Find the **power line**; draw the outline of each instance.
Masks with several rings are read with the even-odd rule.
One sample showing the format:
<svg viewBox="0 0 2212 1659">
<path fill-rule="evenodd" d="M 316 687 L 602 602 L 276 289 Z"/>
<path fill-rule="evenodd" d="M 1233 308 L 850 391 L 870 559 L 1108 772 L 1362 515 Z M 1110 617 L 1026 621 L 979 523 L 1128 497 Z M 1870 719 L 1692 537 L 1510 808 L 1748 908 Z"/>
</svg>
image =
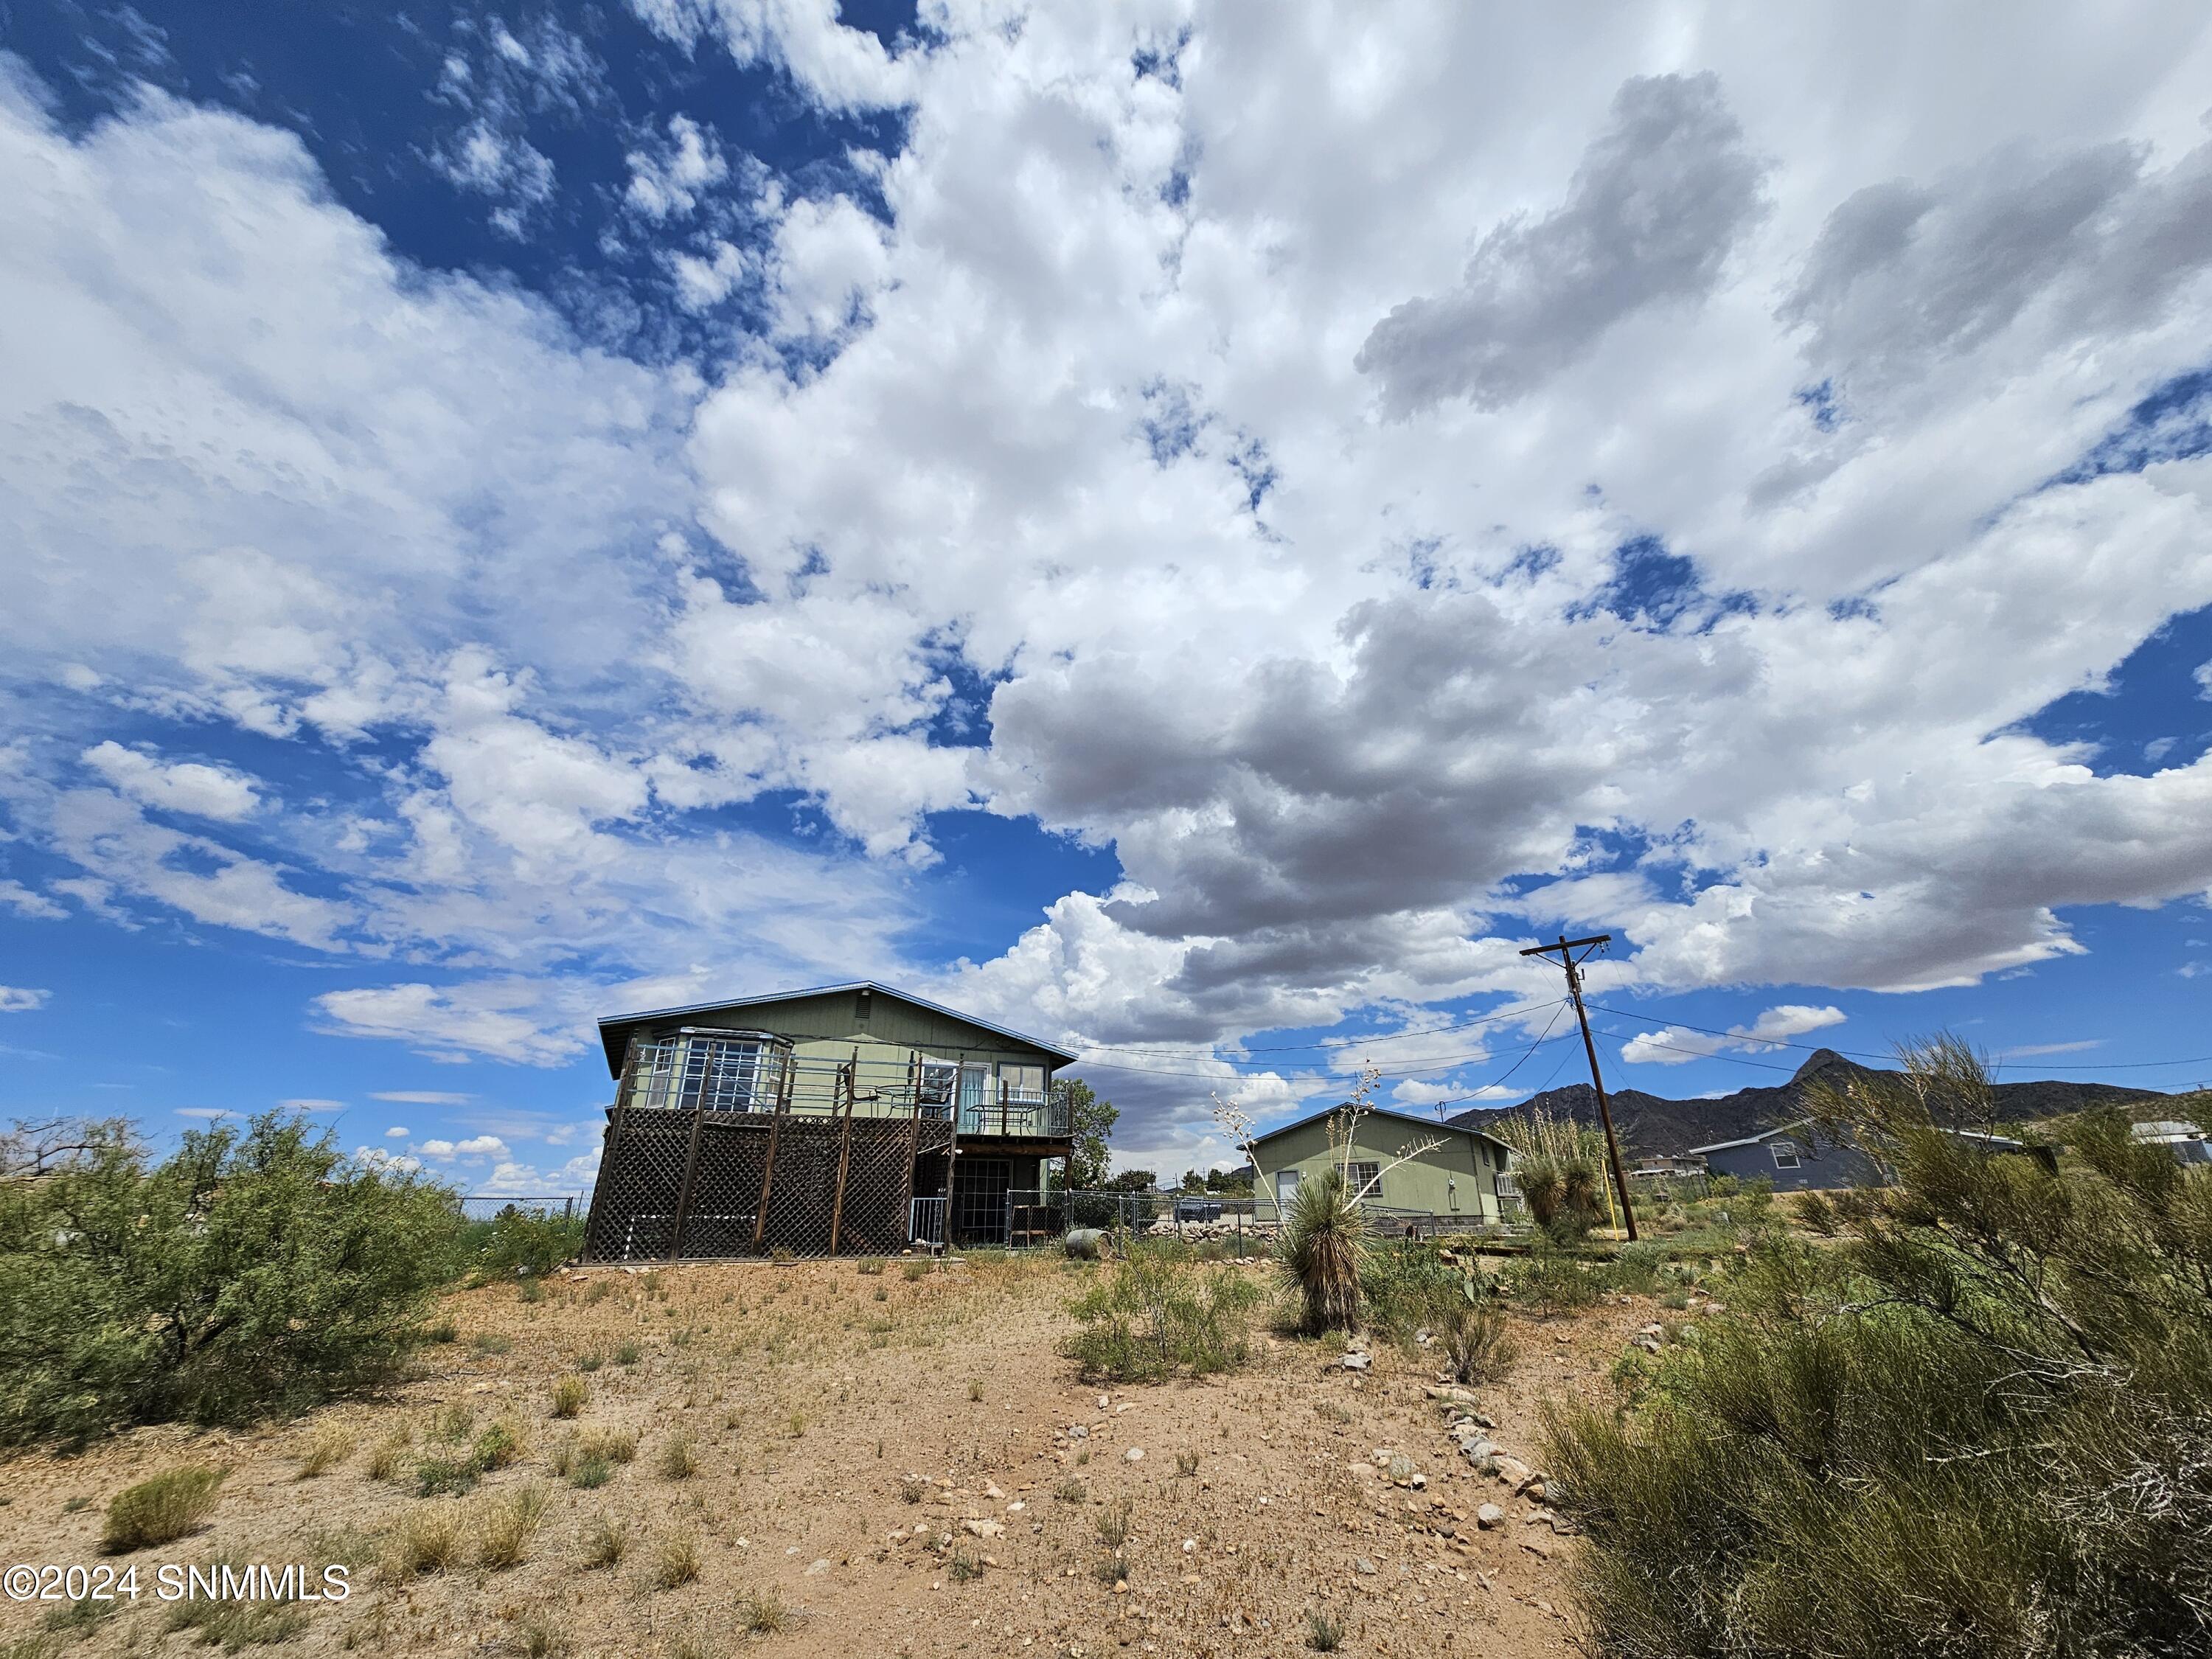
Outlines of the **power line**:
<svg viewBox="0 0 2212 1659">
<path fill-rule="evenodd" d="M 1220 1081 L 1245 1077 L 1247 1073 L 1232 1071 L 1225 1073 L 1133 1066 L 1085 1058 L 1075 1062 L 1079 1066 L 1158 1076 L 1196 1078 Z M 1386 1079 L 1413 1078 L 1428 1072 L 1446 1071 L 1490 1059 L 1488 1051 L 1477 1051 L 1455 1057 L 1440 1057 L 1410 1066 L 1378 1070 L 1378 1076 Z M 1244 1062 L 1221 1060 L 1216 1062 L 1224 1066 L 1233 1066 Z"/>
<path fill-rule="evenodd" d="M 1308 1043 L 1248 1047 L 1243 1050 L 1245 1054 L 1301 1052 L 1333 1052 L 1338 1049 L 1401 1041 L 1415 1036 L 1443 1035 L 1505 1018 L 1524 1017 L 1565 1001 L 1560 999 L 1492 1012 L 1455 1024 L 1413 1030 L 1327 1040 Z M 1077 1046 L 1087 1052 L 1182 1058 L 1190 1057 L 1188 1049 L 1121 1045 L 1080 1043 Z M 1241 1063 L 1232 1060 L 1222 1063 Z"/>
</svg>

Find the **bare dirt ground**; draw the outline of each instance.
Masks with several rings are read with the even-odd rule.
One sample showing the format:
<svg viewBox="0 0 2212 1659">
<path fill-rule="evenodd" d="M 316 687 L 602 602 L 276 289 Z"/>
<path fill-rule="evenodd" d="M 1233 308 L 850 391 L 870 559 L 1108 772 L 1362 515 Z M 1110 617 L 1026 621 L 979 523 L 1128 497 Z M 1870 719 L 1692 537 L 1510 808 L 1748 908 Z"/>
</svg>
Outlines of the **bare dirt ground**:
<svg viewBox="0 0 2212 1659">
<path fill-rule="evenodd" d="M 1470 1467 L 1447 1435 L 1427 1357 L 1379 1349 L 1364 1375 L 1331 1363 L 1340 1349 L 1259 1333 L 1252 1365 L 1227 1377 L 1105 1391 L 1083 1385 L 1055 1346 L 1071 1326 L 1063 1307 L 1094 1269 L 1044 1256 L 957 1262 L 908 1279 L 899 1261 L 871 1275 L 850 1261 L 687 1267 L 647 1274 L 605 1268 L 555 1281 L 534 1304 L 507 1285 L 456 1293 L 447 1303 L 459 1340 L 427 1350 L 417 1376 L 380 1400 L 339 1405 L 264 1432 L 140 1430 L 76 1455 L 31 1454 L 0 1465 L 0 1562 L 100 1563 L 103 1510 L 115 1492 L 179 1463 L 228 1470 L 210 1523 L 191 1538 L 119 1559 L 142 1569 L 215 1559 L 353 1564 L 351 1597 L 303 1607 L 275 1652 L 873 1655 L 1281 1655 L 1305 1651 L 1309 1608 L 1342 1621 L 1346 1653 L 1522 1656 L 1571 1648 L 1561 1567 L 1577 1541 L 1554 1532 L 1540 1504 Z M 1655 1308 L 1638 1297 L 1548 1323 L 1514 1318 L 1519 1356 L 1504 1382 L 1475 1391 L 1501 1449 L 1534 1462 L 1539 1402 L 1573 1392 L 1606 1394 L 1610 1367 Z M 146 1594 L 87 1629 L 40 1636 L 42 1607 L 0 1604 L 0 1654 L 178 1654 L 200 1650 L 204 1634 Z M 467 1416 L 470 1436 L 504 1419 L 527 1449 L 465 1496 L 417 1497 L 416 1469 Z M 522 1561 L 500 1571 L 474 1564 L 489 1506 L 535 1482 L 550 1500 Z M 638 1454 L 592 1490 L 556 1474 L 562 1447 L 595 1426 L 635 1431 Z M 392 1546 L 408 1517 L 459 1513 L 463 1553 L 444 1570 L 401 1571 Z M 552 1384 L 594 1354 L 588 1400 L 574 1422 L 551 1417 Z M 588 1565 L 602 1517 L 627 1527 L 628 1551 L 613 1565 Z M 325 1474 L 303 1479 L 300 1465 L 317 1437 L 352 1449 Z M 411 1443 L 386 1480 L 372 1474 L 373 1449 L 404 1433 Z M 696 1472 L 672 1476 L 662 1455 L 672 1437 L 696 1444 Z M 664 1589 L 665 1561 L 695 1547 L 696 1577 Z M 1127 1515 L 1124 1576 L 1102 1565 L 1119 1515 Z M 747 1613 L 781 1600 L 781 1628 L 749 1630 Z M 1410 1460 L 1423 1486 L 1393 1483 L 1391 1452 Z M 1504 1509 L 1501 1524 L 1478 1525 L 1482 1503 Z"/>
</svg>

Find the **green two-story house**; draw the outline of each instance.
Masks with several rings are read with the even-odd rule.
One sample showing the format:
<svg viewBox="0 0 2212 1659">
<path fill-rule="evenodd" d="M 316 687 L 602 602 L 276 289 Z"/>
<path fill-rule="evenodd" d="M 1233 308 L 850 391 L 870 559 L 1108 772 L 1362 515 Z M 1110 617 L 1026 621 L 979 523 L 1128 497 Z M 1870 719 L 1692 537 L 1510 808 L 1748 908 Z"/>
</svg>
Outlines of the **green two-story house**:
<svg viewBox="0 0 2212 1659">
<path fill-rule="evenodd" d="M 1017 1243 L 1058 1226 L 1043 1189 L 1047 1164 L 1073 1151 L 1071 1126 L 1051 1087 L 1054 1073 L 1076 1058 L 1066 1050 L 871 981 L 610 1017 L 598 1025 L 615 1091 L 591 1213 L 586 1252 L 595 1261 L 888 1253 L 910 1245 Z"/>
</svg>

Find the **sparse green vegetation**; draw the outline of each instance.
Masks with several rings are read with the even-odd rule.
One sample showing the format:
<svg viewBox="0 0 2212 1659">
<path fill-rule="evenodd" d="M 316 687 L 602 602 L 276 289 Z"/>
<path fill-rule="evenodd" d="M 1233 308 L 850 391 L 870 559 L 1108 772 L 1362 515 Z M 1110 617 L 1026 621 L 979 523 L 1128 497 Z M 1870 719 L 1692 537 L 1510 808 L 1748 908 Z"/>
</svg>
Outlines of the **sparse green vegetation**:
<svg viewBox="0 0 2212 1659">
<path fill-rule="evenodd" d="M 1345 1635 L 1345 1626 L 1342 1621 L 1322 1607 L 1308 1609 L 1305 1617 L 1304 1645 L 1315 1652 L 1331 1653 L 1340 1650 Z"/>
<path fill-rule="evenodd" d="M 1067 1340 L 1066 1350 L 1088 1379 L 1146 1382 L 1176 1375 L 1206 1376 L 1243 1364 L 1249 1352 L 1249 1324 L 1260 1294 L 1249 1280 L 1231 1267 L 1182 1267 L 1139 1247 L 1070 1304 L 1079 1328 Z"/>
<path fill-rule="evenodd" d="M 1625 1414 L 1567 1407 L 1551 1421 L 1549 1499 L 1589 1534 L 1573 1569 L 1592 1645 L 1601 1654 L 1765 1655 L 1870 1659 L 1899 1654 L 2128 1656 L 2201 1650 L 2212 1641 L 2212 1175 L 2132 1141 L 2118 1114 L 2081 1119 L 2071 1133 L 2075 1154 L 2055 1177 L 2026 1158 L 1990 1154 L 1946 1131 L 1990 1121 L 1991 1095 L 1976 1057 L 1948 1038 L 1905 1050 L 1902 1073 L 1862 1074 L 1810 1098 L 1825 1133 L 1846 1133 L 1897 1173 L 1897 1185 L 1832 1199 L 1836 1243 L 1825 1247 L 1770 1231 L 1728 1285 L 1729 1316 L 1699 1322 L 1698 1340 L 1652 1360 L 1642 1396 Z"/>
</svg>

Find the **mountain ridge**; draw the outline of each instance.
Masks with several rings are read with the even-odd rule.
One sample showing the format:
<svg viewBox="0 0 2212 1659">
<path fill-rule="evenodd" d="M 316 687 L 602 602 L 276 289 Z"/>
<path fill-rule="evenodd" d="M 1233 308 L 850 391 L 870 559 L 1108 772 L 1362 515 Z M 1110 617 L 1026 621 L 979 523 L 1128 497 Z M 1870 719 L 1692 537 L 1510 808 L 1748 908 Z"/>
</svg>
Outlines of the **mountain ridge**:
<svg viewBox="0 0 2212 1659">
<path fill-rule="evenodd" d="M 1850 1075 L 1877 1076 L 1884 1069 L 1863 1066 L 1830 1048 L 1814 1051 L 1785 1084 L 1749 1086 L 1725 1096 L 1676 1099 L 1632 1088 L 1607 1091 L 1615 1127 L 1627 1157 L 1686 1153 L 1691 1148 L 1751 1136 L 1805 1115 L 1803 1089 L 1815 1077 L 1845 1082 Z M 2122 1105 L 2164 1097 L 2158 1091 L 2114 1085 L 2042 1079 L 1995 1084 L 1998 1116 L 2004 1121 L 2034 1121 L 2100 1105 Z M 1547 1090 L 1510 1107 L 1469 1109 L 1445 1120 L 1453 1126 L 1477 1128 L 1535 1109 L 1594 1125 L 1599 1121 L 1595 1092 L 1586 1082 Z"/>
</svg>

